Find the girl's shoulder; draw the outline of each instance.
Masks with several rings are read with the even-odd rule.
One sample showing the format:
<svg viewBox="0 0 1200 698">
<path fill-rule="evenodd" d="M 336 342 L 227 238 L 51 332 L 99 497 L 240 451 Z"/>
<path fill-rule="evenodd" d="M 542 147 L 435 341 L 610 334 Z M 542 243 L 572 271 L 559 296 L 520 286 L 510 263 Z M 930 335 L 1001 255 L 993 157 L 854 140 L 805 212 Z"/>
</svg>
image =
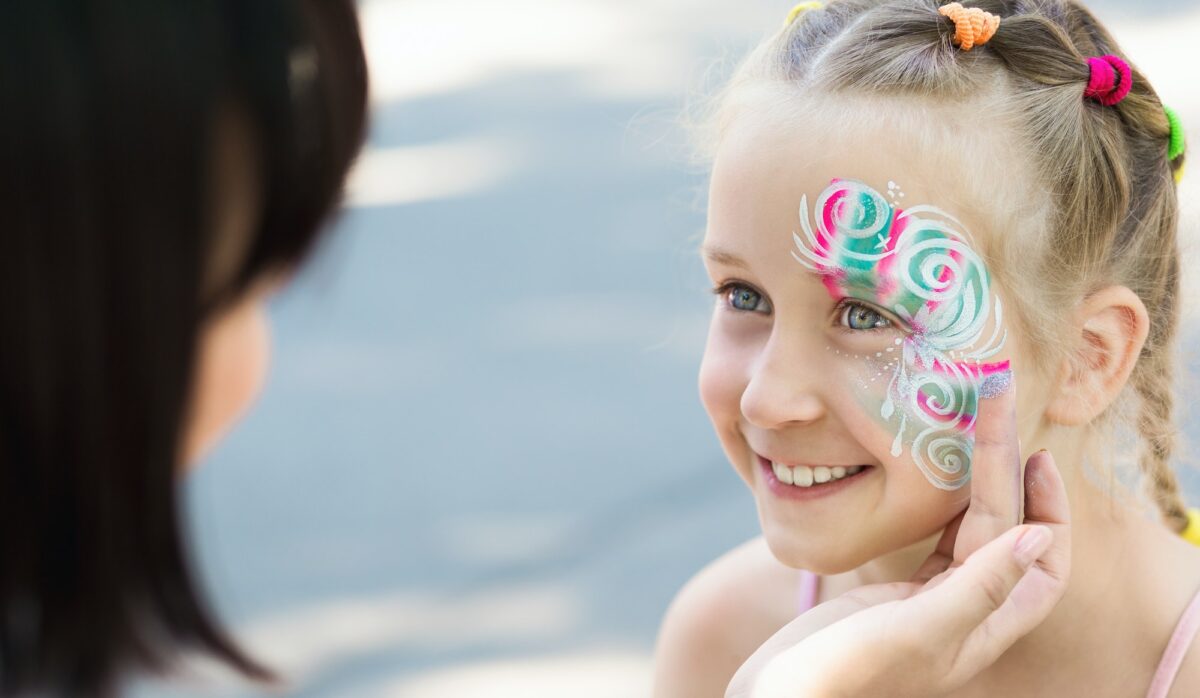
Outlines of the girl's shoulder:
<svg viewBox="0 0 1200 698">
<path fill-rule="evenodd" d="M 1170 596 L 1175 599 L 1173 605 L 1177 610 L 1174 630 L 1162 653 L 1158 670 L 1171 676 L 1169 692 L 1161 694 L 1170 698 L 1200 695 L 1200 593 L 1195 580 L 1200 577 L 1200 552 L 1196 547 L 1200 542 L 1189 537 L 1185 545 L 1177 538 L 1172 537 L 1171 542 L 1177 557 L 1165 568 L 1177 570 L 1177 578 L 1191 582 L 1180 585 L 1181 590 Z"/>
<path fill-rule="evenodd" d="M 700 571 L 678 592 L 665 617 L 658 638 L 655 666 L 655 698 L 722 696 L 729 681 L 738 668 L 760 645 L 797 615 L 798 571 L 785 566 L 774 557 L 762 538 L 758 537 L 732 549 Z"/>
</svg>

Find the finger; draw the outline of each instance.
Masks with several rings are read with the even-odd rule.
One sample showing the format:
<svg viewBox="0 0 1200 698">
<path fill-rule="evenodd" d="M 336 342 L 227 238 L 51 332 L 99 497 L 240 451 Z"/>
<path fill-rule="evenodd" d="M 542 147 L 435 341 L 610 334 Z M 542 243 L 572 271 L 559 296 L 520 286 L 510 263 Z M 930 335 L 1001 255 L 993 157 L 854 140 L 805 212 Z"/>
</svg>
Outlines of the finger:
<svg viewBox="0 0 1200 698">
<path fill-rule="evenodd" d="M 1024 477 L 1025 505 L 1025 522 L 1045 524 L 1053 527 L 1057 525 L 1069 525 L 1070 521 L 1069 505 L 1064 484 L 1058 471 L 1053 456 L 1049 451 L 1041 450 L 1031 456 L 1027 463 Z"/>
<path fill-rule="evenodd" d="M 1065 592 L 1070 573 L 1071 545 L 1069 506 L 1064 486 L 1051 453 L 1040 450 L 1030 458 L 1026 465 L 1024 480 L 1026 497 L 1026 523 L 1045 527 L 1053 533 L 1053 540 L 1011 591 L 1004 603 L 971 633 L 956 656 L 957 666 L 950 670 L 969 677 L 993 662 L 1018 639 L 1039 625 L 1053 610 Z"/>
<path fill-rule="evenodd" d="M 1011 594 L 1036 560 L 1053 543 L 1053 533 L 1045 526 L 1018 526 L 1010 529 L 978 550 L 934 588 L 913 597 L 911 609 L 931 632 L 941 635 L 947 647 L 960 647 L 991 616 L 1005 605 Z M 998 638 L 1005 649 L 1019 636 Z"/>
<path fill-rule="evenodd" d="M 992 397 L 980 398 L 977 402 L 971 469 L 971 497 L 963 523 L 958 533 L 954 554 L 955 560 L 960 562 L 1019 522 L 1021 499 L 1020 458 L 1016 422 L 1016 390 L 1010 374 L 1008 388 Z"/>
<path fill-rule="evenodd" d="M 1055 579 L 1064 580 L 1068 577 L 1071 559 L 1071 529 L 1069 503 L 1064 485 L 1051 452 L 1043 450 L 1032 455 L 1027 463 L 1024 477 L 1025 503 L 1025 523 L 1045 525 L 1054 533 L 1054 543 L 1038 562 L 1038 567 L 1041 572 Z"/>
<path fill-rule="evenodd" d="M 1000 608 L 985 620 L 976 631 L 969 636 L 957 658 L 963 665 L 951 670 L 963 672 L 968 678 L 992 663 L 1018 639 L 1029 633 L 1047 618 L 1061 599 L 1066 589 L 1069 571 L 1068 566 L 1063 565 L 1051 575 L 1047 570 L 1047 559 L 1053 555 L 1060 542 L 1056 538 L 1054 543 L 1020 581 Z"/>
<path fill-rule="evenodd" d="M 947 524 L 934 550 L 918 569 L 911 581 L 920 584 L 927 582 L 950 567 L 953 561 L 953 554 L 958 531 L 961 525 L 965 510 Z"/>
</svg>

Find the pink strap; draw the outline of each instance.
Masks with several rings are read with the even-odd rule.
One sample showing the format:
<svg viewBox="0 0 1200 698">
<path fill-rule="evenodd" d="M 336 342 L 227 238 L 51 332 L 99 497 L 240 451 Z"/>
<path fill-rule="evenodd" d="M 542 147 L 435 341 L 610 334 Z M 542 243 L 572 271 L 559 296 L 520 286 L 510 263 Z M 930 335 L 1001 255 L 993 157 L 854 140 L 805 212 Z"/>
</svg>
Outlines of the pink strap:
<svg viewBox="0 0 1200 698">
<path fill-rule="evenodd" d="M 1166 698 L 1185 657 L 1195 636 L 1200 629 L 1200 591 L 1194 597 L 1178 622 L 1171 638 L 1163 654 L 1147 694 L 1147 698 Z"/>
<path fill-rule="evenodd" d="M 801 570 L 799 574 L 797 601 L 797 615 L 803 614 L 817 605 L 819 589 L 819 576 L 805 570 Z"/>
</svg>

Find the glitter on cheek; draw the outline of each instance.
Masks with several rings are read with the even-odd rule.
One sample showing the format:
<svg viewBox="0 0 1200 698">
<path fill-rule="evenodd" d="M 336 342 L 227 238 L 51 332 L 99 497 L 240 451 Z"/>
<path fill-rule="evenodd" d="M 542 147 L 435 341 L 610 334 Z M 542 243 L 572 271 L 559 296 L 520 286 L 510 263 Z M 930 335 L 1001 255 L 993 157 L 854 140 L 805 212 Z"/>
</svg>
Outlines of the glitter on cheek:
<svg viewBox="0 0 1200 698">
<path fill-rule="evenodd" d="M 870 352 L 863 354 L 848 352 L 829 346 L 827 350 L 845 361 L 845 384 L 850 386 L 856 402 L 863 411 L 858 427 L 868 422 L 874 422 L 880 431 L 893 441 L 892 446 L 893 456 L 903 456 L 903 451 L 898 449 L 895 443 L 899 439 L 891 420 L 884 416 L 892 387 L 890 383 L 900 363 L 899 359 L 895 356 L 879 358 L 875 355 L 879 352 Z"/>
<path fill-rule="evenodd" d="M 865 417 L 876 423 L 891 439 L 889 451 L 892 457 L 899 458 L 905 455 L 904 443 L 910 421 L 918 418 L 909 407 L 911 387 L 908 382 L 897 378 L 907 374 L 902 365 L 902 358 L 894 355 L 879 359 L 880 351 L 862 355 L 842 351 L 833 347 L 828 347 L 829 351 L 840 357 L 860 363 L 863 368 L 854 370 L 854 379 L 850 382 L 854 389 L 856 401 L 864 410 Z M 901 344 L 903 340 L 895 339 L 896 345 Z"/>
</svg>

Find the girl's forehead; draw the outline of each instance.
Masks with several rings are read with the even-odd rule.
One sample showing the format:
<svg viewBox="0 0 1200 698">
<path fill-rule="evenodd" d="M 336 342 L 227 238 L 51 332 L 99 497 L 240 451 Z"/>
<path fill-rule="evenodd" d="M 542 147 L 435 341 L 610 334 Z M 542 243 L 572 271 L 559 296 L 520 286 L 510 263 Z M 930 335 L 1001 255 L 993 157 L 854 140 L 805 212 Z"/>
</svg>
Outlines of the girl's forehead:
<svg viewBox="0 0 1200 698">
<path fill-rule="evenodd" d="M 735 239 L 745 242 L 753 240 L 789 242 L 798 224 L 802 202 L 810 206 L 838 180 L 857 181 L 880 195 L 884 201 L 903 209 L 933 207 L 958 220 L 975 235 L 976 241 L 985 245 L 986 228 L 996 210 L 1004 210 L 1006 195 L 1001 184 L 988 185 L 995 172 L 963 162 L 963 154 L 954 152 L 953 143 L 930 143 L 924 128 L 903 130 L 904 120 L 874 122 L 858 120 L 841 123 L 819 111 L 804 120 L 803 127 L 776 114 L 745 112 L 729 123 L 716 153 L 710 191 L 708 240 L 718 242 Z"/>
<path fill-rule="evenodd" d="M 1010 183 L 1027 184 L 1032 180 L 1025 144 L 1011 121 L 1011 116 L 984 97 L 948 104 L 930 99 L 851 93 L 834 93 L 767 86 L 748 86 L 739 89 L 732 105 L 724 115 L 715 150 L 718 164 L 736 154 L 759 164 L 756 171 L 795 175 L 798 171 L 825 169 L 830 176 L 852 176 L 865 181 L 903 177 L 914 195 L 932 193 L 955 195 L 955 189 L 974 194 L 991 191 Z M 857 172 L 844 172 L 848 165 Z"/>
<path fill-rule="evenodd" d="M 956 169 L 943 148 L 937 146 L 925 148 L 903 134 L 879 128 L 826 128 L 824 124 L 811 122 L 800 128 L 782 128 L 773 119 L 746 117 L 737 119 L 717 150 L 713 180 L 714 194 L 732 193 L 739 199 L 753 198 L 761 206 L 767 198 L 778 198 L 791 209 L 803 194 L 814 196 L 838 179 L 851 179 L 864 182 L 878 189 L 887 189 L 889 182 L 903 186 L 906 196 L 925 200 L 958 198 L 961 179 L 954 174 Z"/>
</svg>

